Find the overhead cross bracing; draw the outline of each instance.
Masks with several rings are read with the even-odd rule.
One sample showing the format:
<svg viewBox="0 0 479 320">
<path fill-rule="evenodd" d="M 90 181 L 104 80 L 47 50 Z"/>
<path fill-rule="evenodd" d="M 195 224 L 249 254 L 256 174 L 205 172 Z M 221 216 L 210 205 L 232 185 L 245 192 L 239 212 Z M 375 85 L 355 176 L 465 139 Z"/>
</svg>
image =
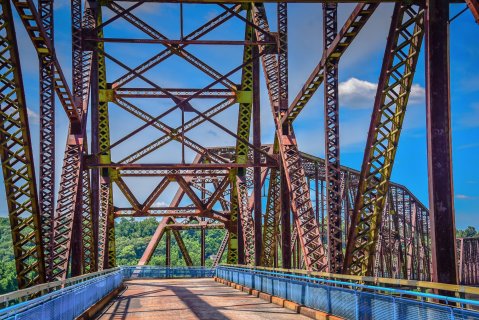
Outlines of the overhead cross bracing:
<svg viewBox="0 0 479 320">
<path fill-rule="evenodd" d="M 324 36 L 323 51 L 298 92 L 293 91 L 290 79 L 292 23 L 288 18 L 289 0 L 270 5 L 240 1 L 211 3 L 199 1 L 71 1 L 72 66 L 61 63 L 54 36 L 52 1 L 1 0 L 2 76 L 1 80 L 2 162 L 19 288 L 116 266 L 115 219 L 119 217 L 158 217 L 158 227 L 139 263 L 147 265 L 162 237 L 170 247 L 172 233 L 188 266 L 194 264 L 182 239 L 182 229 L 199 229 L 201 233 L 202 266 L 205 262 L 205 234 L 208 229 L 223 228 L 227 231 L 214 261 L 217 265 L 223 256 L 231 264 L 292 268 L 367 276 L 458 282 L 452 180 L 449 81 L 447 30 L 449 2 L 391 2 L 393 10 L 372 113 L 363 162 L 359 172 L 341 165 L 339 77 L 343 55 L 349 54 L 382 1 L 355 2 L 346 19 L 337 19 L 338 1 L 299 1 L 322 3 Z M 390 181 L 411 90 L 418 71 L 426 74 L 430 210 L 403 186 Z M 36 170 L 20 59 L 16 31 L 24 27 L 38 55 L 40 75 L 40 159 Z M 325 160 L 302 152 L 301 140 L 295 131 L 301 123 L 301 115 L 310 105 L 322 84 L 323 94 Z M 54 167 L 62 152 L 55 145 L 58 110 L 64 109 L 68 126 L 61 172 Z M 470 263 L 473 245 L 465 238 L 461 243 L 461 279 L 471 279 Z M 426 70 L 417 68 L 421 52 L 426 52 Z M 467 7 L 477 17 L 477 1 L 467 0 Z M 61 181 L 55 189 L 55 176 Z M 15 21 L 12 9 L 20 16 Z"/>
</svg>

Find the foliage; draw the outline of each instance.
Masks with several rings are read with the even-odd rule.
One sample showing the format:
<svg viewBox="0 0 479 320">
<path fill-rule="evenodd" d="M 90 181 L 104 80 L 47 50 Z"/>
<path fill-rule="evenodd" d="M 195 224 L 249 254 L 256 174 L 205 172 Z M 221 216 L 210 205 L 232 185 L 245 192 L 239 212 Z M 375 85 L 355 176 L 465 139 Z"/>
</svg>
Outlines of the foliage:
<svg viewBox="0 0 479 320">
<path fill-rule="evenodd" d="M 468 226 L 465 230 L 457 230 L 456 236 L 457 238 L 461 238 L 474 237 L 474 238 L 479 237 L 479 232 L 475 230 L 477 229 L 476 228 L 472 226 Z"/>
<path fill-rule="evenodd" d="M 0 283 L 0 294 L 12 291 L 17 289 L 16 275 L 15 266 L 11 236 L 10 225 L 8 218 L 0 218 Z"/>
<path fill-rule="evenodd" d="M 129 219 L 123 218 L 115 223 L 117 258 L 118 265 L 136 265 L 138 262 L 158 225 L 158 221 L 154 218 L 138 219 Z M 0 218 L 0 294 L 12 291 L 17 289 L 15 266 L 13 253 L 10 227 L 8 218 Z M 200 243 L 200 230 L 186 230 L 180 232 L 194 265 L 200 265 L 200 256 L 201 252 Z M 216 253 L 224 236 L 224 230 L 207 230 L 205 239 L 206 265 L 211 266 L 213 261 L 209 257 Z M 181 253 L 177 246 L 175 238 L 171 234 L 171 266 L 179 266 L 186 265 Z M 165 250 L 166 245 L 165 238 L 161 240 L 150 262 L 151 265 L 165 265 Z"/>
</svg>

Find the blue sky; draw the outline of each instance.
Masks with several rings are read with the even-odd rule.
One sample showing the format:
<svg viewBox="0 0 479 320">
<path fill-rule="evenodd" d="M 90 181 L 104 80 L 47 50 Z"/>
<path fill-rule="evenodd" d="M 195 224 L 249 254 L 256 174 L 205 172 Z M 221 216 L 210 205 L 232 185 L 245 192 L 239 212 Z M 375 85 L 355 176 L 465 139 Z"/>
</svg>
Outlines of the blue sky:
<svg viewBox="0 0 479 320">
<path fill-rule="evenodd" d="M 479 65 L 479 43 L 477 36 L 479 29 L 470 12 L 466 12 L 450 24 L 452 121 L 453 125 L 453 148 L 456 224 L 459 229 L 470 225 L 479 227 L 476 218 L 479 205 L 479 171 L 474 168 L 479 159 Z M 339 71 L 340 83 L 341 160 L 343 165 L 360 168 L 377 83 L 392 10 L 392 4 L 382 4 L 342 58 Z M 408 187 L 424 204 L 428 204 L 424 86 L 424 54 L 422 54 L 418 66 L 413 89 L 397 154 L 392 180 Z M 322 55 L 322 13 L 320 4 L 290 4 L 289 9 L 289 31 L 290 101 L 294 97 Z M 21 24 L 17 24 L 17 34 L 22 62 L 28 107 L 30 111 L 31 129 L 34 151 L 38 161 L 38 64 L 35 52 Z M 295 122 L 295 130 L 301 150 L 319 156 L 324 156 L 323 113 L 322 87 Z M 161 86 L 202 88 L 212 81 L 178 57 L 173 57 L 145 74 Z M 133 11 L 172 40 L 179 38 L 178 5 L 144 4 Z M 68 2 L 57 2 L 55 16 L 56 30 L 55 40 L 57 53 L 67 78 L 71 78 L 71 52 L 69 10 Z M 242 51 L 240 47 L 215 46 L 213 52 L 209 46 L 189 46 L 188 50 L 224 74 L 241 63 Z M 139 64 L 165 47 L 155 44 L 135 46 L 108 44 L 105 50 L 131 67 Z M 221 11 L 220 7 L 213 5 L 185 5 L 185 35 Z M 190 132 L 188 136 L 206 146 L 232 145 L 235 141 L 215 127 L 203 126 Z M 112 104 L 111 108 L 111 134 L 114 141 L 142 124 Z M 113 160 L 119 161 L 131 150 L 159 137 L 157 130 L 149 129 L 113 150 Z M 244 23 L 234 18 L 203 39 L 240 40 L 244 34 Z M 262 78 L 262 143 L 271 143 L 274 131 L 265 86 Z M 67 129 L 67 121 L 61 106 L 57 102 L 57 181 L 59 175 Z M 122 37 L 143 38 L 147 37 L 119 19 L 105 30 L 106 37 Z M 147 157 L 142 162 L 178 162 L 178 145 L 172 144 Z M 236 129 L 237 105 L 215 118 L 232 130 Z M 142 101 L 143 107 L 154 115 L 160 114 L 158 109 L 171 105 L 171 101 Z M 134 190 L 148 190 L 156 183 L 153 178 L 151 182 L 132 179 L 128 182 Z M 339 27 L 349 15 L 354 5 L 342 3 L 339 7 Z M 107 61 L 109 82 L 122 75 L 123 70 Z M 267 9 L 272 29 L 276 30 L 275 5 L 268 4 Z M 0 186 L 0 217 L 7 214 L 4 189 Z M 174 113 L 164 121 L 173 126 L 178 125 L 179 113 Z M 212 104 L 195 99 L 194 106 L 202 110 Z M 126 206 L 126 200 L 115 193 L 116 206 Z M 451 16 L 465 7 L 461 5 L 451 5 Z M 134 80 L 130 86 L 146 86 L 141 80 Z M 167 189 L 163 203 L 174 191 L 174 187 Z M 188 160 L 192 160 L 195 154 L 188 152 Z M 239 73 L 232 78 L 239 82 Z M 112 15 L 105 11 L 106 18 Z"/>
</svg>

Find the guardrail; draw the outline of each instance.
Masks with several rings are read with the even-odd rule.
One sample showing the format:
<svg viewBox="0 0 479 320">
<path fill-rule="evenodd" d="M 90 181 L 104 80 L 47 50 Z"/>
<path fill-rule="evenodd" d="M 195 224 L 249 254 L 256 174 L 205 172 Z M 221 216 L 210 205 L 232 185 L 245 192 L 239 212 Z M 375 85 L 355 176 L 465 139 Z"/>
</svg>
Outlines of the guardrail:
<svg viewBox="0 0 479 320">
<path fill-rule="evenodd" d="M 110 269 L 64 280 L 39 285 L 26 289 L 17 291 L 0 296 L 0 320 L 35 319 L 61 320 L 74 319 L 111 292 L 120 287 L 123 281 L 129 279 L 152 278 L 187 278 L 212 277 L 216 271 L 212 268 L 198 267 L 166 267 L 144 266 L 126 266 Z"/>
<path fill-rule="evenodd" d="M 297 275 L 302 275 L 333 280 L 362 284 L 369 284 L 377 287 L 396 288 L 408 288 L 413 291 L 428 293 L 433 293 L 438 291 L 445 292 L 449 292 L 451 296 L 454 296 L 460 298 L 464 298 L 467 296 L 479 299 L 479 287 L 475 287 L 462 285 L 458 285 L 439 283 L 426 281 L 388 278 L 376 277 L 360 276 L 310 271 L 299 269 L 294 269 L 272 268 L 256 266 L 256 267 L 244 265 L 236 265 L 222 264 L 222 266 L 236 267 L 255 270 L 259 270 Z"/>
<path fill-rule="evenodd" d="M 479 307 L 479 301 L 439 295 L 435 294 L 355 283 L 348 281 L 333 280 L 308 274 L 295 274 L 291 272 L 281 272 L 270 270 L 220 265 L 216 270 L 216 275 L 221 278 L 276 296 L 347 319 L 390 319 L 394 320 L 413 319 L 479 319 L 479 312 L 464 307 Z M 451 304 L 456 304 L 461 307 L 457 307 Z"/>
</svg>

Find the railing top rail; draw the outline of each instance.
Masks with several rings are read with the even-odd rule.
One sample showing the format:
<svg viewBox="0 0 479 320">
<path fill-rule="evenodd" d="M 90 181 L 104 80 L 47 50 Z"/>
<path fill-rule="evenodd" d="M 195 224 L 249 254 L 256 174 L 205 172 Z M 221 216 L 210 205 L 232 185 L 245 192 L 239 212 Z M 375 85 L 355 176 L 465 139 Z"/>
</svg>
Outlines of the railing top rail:
<svg viewBox="0 0 479 320">
<path fill-rule="evenodd" d="M 469 286 L 448 284 L 415 280 L 410 280 L 390 278 L 372 277 L 338 274 L 323 272 L 319 272 L 296 269 L 285 269 L 279 268 L 255 267 L 244 265 L 235 265 L 221 264 L 220 266 L 241 268 L 274 272 L 305 275 L 311 277 L 315 277 L 336 280 L 346 281 L 360 283 L 368 283 L 377 286 L 386 285 L 404 287 L 413 287 L 424 290 L 437 290 L 475 295 L 479 295 L 479 287 L 475 287 Z"/>
<path fill-rule="evenodd" d="M 213 272 L 215 268 L 196 266 L 187 267 L 189 266 L 168 267 L 160 266 L 121 266 L 74 277 L 68 279 L 55 281 L 42 284 L 0 295 L 0 307 L 8 304 L 15 300 L 22 301 L 29 300 L 33 297 L 38 297 L 56 290 L 76 284 L 118 271 L 128 269 L 136 271 L 140 269 L 145 270 L 165 269 L 166 270 L 192 270 L 190 271 L 204 270 L 209 272 Z"/>
<path fill-rule="evenodd" d="M 230 269 L 234 271 L 246 272 L 247 271 L 254 272 L 268 276 L 285 276 L 293 280 L 299 280 L 314 281 L 326 284 L 345 286 L 353 290 L 361 291 L 365 289 L 375 292 L 382 292 L 409 298 L 414 296 L 420 299 L 430 299 L 438 301 L 441 304 L 447 305 L 451 303 L 455 303 L 463 309 L 465 308 L 469 310 L 470 306 L 479 307 L 479 301 L 469 299 L 452 297 L 436 294 L 393 288 L 361 284 L 337 280 L 333 280 L 307 275 L 287 274 L 283 272 L 262 270 L 255 268 L 248 268 L 233 266 L 222 266 L 226 269 Z M 220 265 L 217 269 L 221 269 Z"/>
<path fill-rule="evenodd" d="M 33 286 L 29 288 L 24 289 L 11 292 L 0 296 L 0 305 L 7 302 L 25 297 L 33 296 L 38 293 L 42 293 L 46 291 L 50 291 L 53 289 L 60 288 L 68 286 L 103 275 L 117 271 L 121 269 L 120 267 L 116 267 L 83 275 L 62 280 L 55 281 Z"/>
</svg>

